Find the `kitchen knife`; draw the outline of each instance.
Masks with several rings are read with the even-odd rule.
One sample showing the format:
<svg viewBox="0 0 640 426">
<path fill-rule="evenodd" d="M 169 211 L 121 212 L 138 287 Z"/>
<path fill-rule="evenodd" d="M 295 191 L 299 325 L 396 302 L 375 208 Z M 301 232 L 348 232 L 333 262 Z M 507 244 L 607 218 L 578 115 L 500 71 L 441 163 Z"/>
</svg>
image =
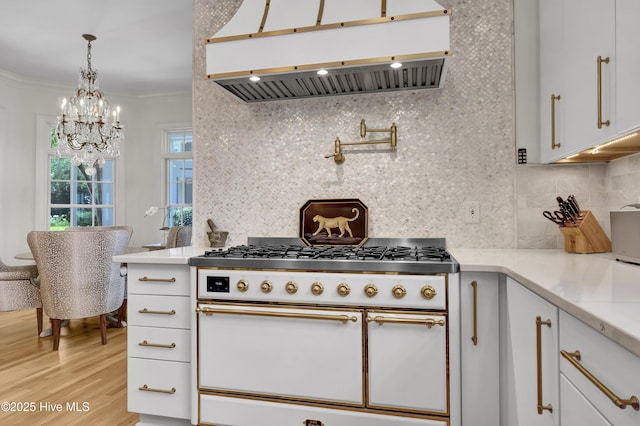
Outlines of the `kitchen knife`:
<svg viewBox="0 0 640 426">
<path fill-rule="evenodd" d="M 570 195 L 567 199 L 567 202 L 571 208 L 575 216 L 577 217 L 581 216 L 581 213 L 579 207 L 578 207 L 574 197 Z"/>
<path fill-rule="evenodd" d="M 579 215 L 581 212 L 582 211 L 574 195 L 570 195 L 568 198 L 573 205 L 577 210 Z"/>
<path fill-rule="evenodd" d="M 562 207 L 560 207 L 560 212 L 569 220 L 575 225 L 577 224 L 575 215 L 574 215 L 569 206 L 567 202 L 564 202 Z M 565 223 L 566 225 L 566 220 Z"/>
</svg>

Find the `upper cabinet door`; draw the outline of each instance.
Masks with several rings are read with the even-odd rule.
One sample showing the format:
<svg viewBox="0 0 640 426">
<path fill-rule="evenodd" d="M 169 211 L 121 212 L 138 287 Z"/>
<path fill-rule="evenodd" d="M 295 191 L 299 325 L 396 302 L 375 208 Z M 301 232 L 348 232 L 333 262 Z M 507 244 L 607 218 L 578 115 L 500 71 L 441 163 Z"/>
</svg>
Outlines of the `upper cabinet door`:
<svg viewBox="0 0 640 426">
<path fill-rule="evenodd" d="M 605 141 L 615 135 L 615 68 L 616 64 L 615 49 L 615 0 L 540 0 L 540 26 L 541 148 L 541 162 L 550 162 Z M 555 143 L 561 146 L 552 148 L 551 132 L 555 133 Z M 557 96 L 552 103 L 552 95 Z"/>
<path fill-rule="evenodd" d="M 637 105 L 640 94 L 640 50 L 638 46 L 640 38 L 640 26 L 638 22 L 640 18 L 640 0 L 616 0 L 616 81 L 617 87 L 616 110 L 617 120 L 615 124 L 618 133 L 626 133 L 640 127 L 640 110 Z"/>
<path fill-rule="evenodd" d="M 564 102 L 565 98 L 563 85 L 565 68 L 565 61 L 563 49 L 563 10 L 561 2 L 557 0 L 539 0 L 540 30 L 540 115 L 541 161 L 545 163 L 564 156 L 567 146 L 564 140 L 564 124 L 566 120 L 564 110 Z"/>
</svg>

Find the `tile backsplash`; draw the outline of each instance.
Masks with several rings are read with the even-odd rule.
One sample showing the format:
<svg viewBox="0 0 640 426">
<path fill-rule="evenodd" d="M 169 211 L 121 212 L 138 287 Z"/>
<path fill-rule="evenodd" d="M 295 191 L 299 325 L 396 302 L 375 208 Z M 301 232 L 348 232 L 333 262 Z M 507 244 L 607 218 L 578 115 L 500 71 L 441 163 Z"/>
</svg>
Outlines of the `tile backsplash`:
<svg viewBox="0 0 640 426">
<path fill-rule="evenodd" d="M 228 244 L 244 244 L 249 236 L 298 236 L 299 208 L 309 199 L 358 198 L 369 208 L 369 236 L 374 237 L 446 237 L 450 247 L 512 248 L 562 248 L 563 238 L 554 225 L 542 217 L 542 210 L 555 209 L 555 197 L 574 194 L 585 209 L 591 209 L 608 233 L 608 211 L 623 204 L 640 201 L 640 158 L 634 157 L 618 160 L 607 165 L 516 165 L 514 134 L 513 28 L 511 0 L 478 1 L 456 0 L 439 2 L 452 10 L 451 27 L 452 56 L 444 89 L 245 104 L 206 78 L 204 39 L 210 37 L 232 17 L 242 0 L 194 0 L 194 74 L 193 93 L 195 169 L 194 182 L 194 244 L 206 244 L 207 218 L 229 233 Z M 345 150 L 345 162 L 341 166 L 323 157 L 333 152 L 333 139 L 358 140 L 358 124 L 363 117 L 371 128 L 389 127 L 393 121 L 398 127 L 398 148 L 394 151 L 380 145 L 361 150 Z M 480 202 L 480 224 L 464 223 L 464 202 Z"/>
</svg>

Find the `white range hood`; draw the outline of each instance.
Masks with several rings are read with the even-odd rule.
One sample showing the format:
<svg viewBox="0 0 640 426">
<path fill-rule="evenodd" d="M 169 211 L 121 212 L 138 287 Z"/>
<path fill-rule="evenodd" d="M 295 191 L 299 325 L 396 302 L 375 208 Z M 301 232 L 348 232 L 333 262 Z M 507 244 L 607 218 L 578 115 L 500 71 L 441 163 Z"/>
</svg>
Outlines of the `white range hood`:
<svg viewBox="0 0 640 426">
<path fill-rule="evenodd" d="M 451 12 L 432 0 L 244 0 L 234 17 L 212 38 L 206 40 L 206 55 L 207 77 L 247 102 L 264 101 L 336 95 L 441 88 L 444 82 L 448 59 L 451 55 L 449 36 L 449 17 Z M 390 68 L 392 63 L 401 64 L 398 68 Z"/>
</svg>

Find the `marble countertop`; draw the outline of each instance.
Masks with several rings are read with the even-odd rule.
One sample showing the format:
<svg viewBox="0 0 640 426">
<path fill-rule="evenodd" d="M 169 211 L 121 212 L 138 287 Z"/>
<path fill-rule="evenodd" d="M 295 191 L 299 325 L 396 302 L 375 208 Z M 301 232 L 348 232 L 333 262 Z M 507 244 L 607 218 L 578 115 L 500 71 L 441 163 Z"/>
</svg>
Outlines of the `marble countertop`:
<svg viewBox="0 0 640 426">
<path fill-rule="evenodd" d="M 611 253 L 595 254 L 583 254 L 567 253 L 561 250 L 491 249 L 450 249 L 451 253 L 461 265 L 461 272 L 498 272 L 509 276 L 553 304 L 581 320 L 640 357 L 640 266 L 616 261 Z"/>
<path fill-rule="evenodd" d="M 507 275 L 558 307 L 573 315 L 640 357 L 640 266 L 615 261 L 611 253 L 597 254 L 576 254 L 555 250 L 497 249 L 449 249 L 461 266 L 461 272 L 495 272 Z M 127 254 L 113 257 L 114 261 L 128 263 L 187 264 L 189 257 L 201 255 L 212 248 L 204 247 L 187 247 Z"/>
</svg>

